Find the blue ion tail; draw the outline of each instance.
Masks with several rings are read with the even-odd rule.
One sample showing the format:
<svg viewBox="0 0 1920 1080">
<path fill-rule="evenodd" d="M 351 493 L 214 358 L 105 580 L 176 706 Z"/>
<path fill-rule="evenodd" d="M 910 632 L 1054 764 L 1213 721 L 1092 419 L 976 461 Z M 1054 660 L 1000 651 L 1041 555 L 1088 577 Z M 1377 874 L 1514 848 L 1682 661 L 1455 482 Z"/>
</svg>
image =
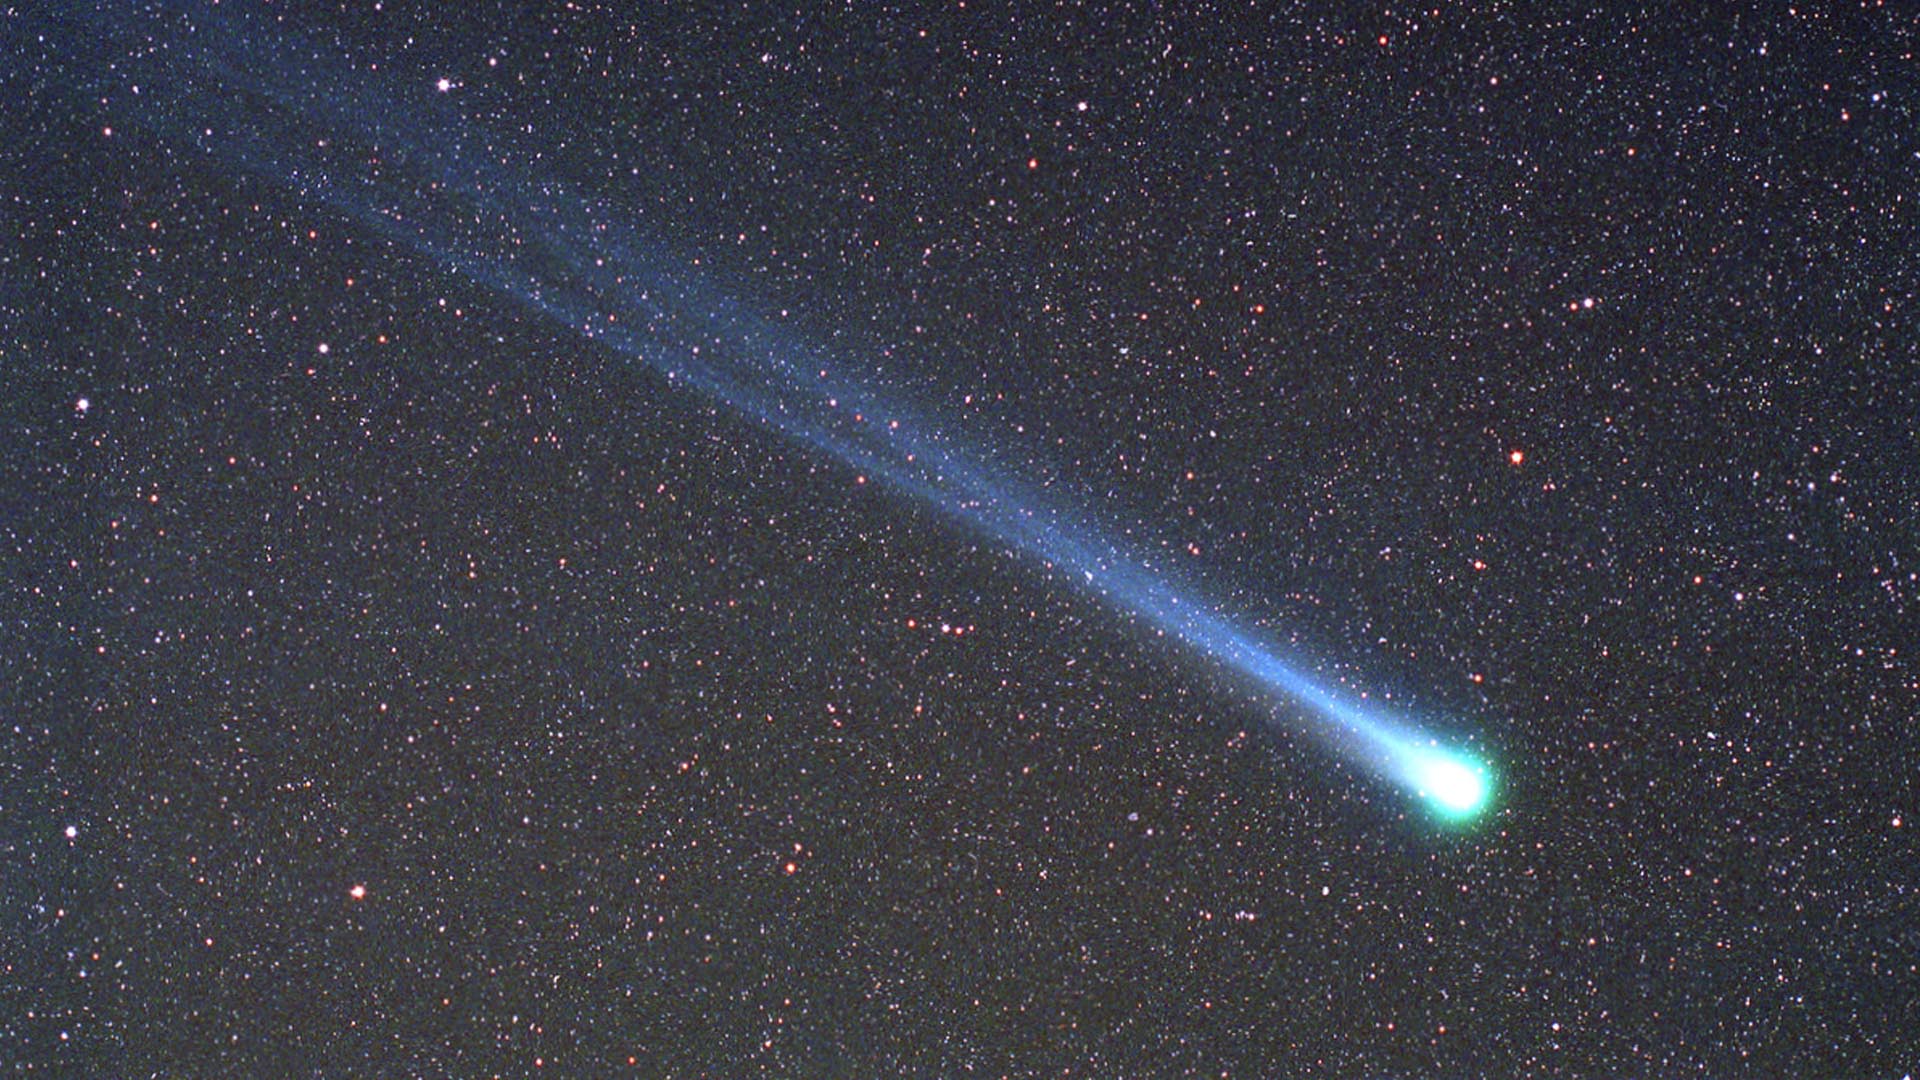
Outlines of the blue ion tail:
<svg viewBox="0 0 1920 1080">
<path fill-rule="evenodd" d="M 1068 576 L 1077 586 L 1302 709 L 1276 726 L 1306 732 L 1369 773 L 1398 786 L 1449 821 L 1472 818 L 1488 804 L 1493 783 L 1486 766 L 1294 667 L 1109 529 L 1083 519 L 994 461 L 971 431 L 947 429 L 880 395 L 871 381 L 848 377 L 846 363 L 779 320 L 752 311 L 659 239 L 662 223 L 545 173 L 540 150 L 472 119 L 429 83 L 355 65 L 227 7 L 186 3 L 144 8 L 101 6 L 68 22 L 50 19 L 47 48 L 73 53 L 77 72 L 101 72 L 100 99 L 180 152 L 196 152 L 269 183 L 527 311 L 823 454 Z"/>
</svg>

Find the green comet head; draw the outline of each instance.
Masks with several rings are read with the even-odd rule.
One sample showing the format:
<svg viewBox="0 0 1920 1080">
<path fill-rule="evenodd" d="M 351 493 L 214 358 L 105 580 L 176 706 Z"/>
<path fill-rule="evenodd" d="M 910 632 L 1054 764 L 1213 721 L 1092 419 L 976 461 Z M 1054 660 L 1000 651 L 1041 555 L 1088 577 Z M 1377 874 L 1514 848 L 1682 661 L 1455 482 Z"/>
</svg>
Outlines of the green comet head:
<svg viewBox="0 0 1920 1080">
<path fill-rule="evenodd" d="M 1442 818 L 1462 823 L 1475 817 L 1489 804 L 1492 791 L 1492 777 L 1486 765 L 1472 759 L 1438 749 L 1419 751 L 1409 765 L 1410 778 L 1418 795 L 1427 801 Z"/>
</svg>

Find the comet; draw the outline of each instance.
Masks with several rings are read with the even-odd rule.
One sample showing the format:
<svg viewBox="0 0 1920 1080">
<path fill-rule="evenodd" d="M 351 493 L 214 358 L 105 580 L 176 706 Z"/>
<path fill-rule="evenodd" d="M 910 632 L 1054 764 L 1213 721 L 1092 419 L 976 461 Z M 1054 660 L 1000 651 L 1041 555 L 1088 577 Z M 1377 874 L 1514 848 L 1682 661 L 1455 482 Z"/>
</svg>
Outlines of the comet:
<svg viewBox="0 0 1920 1080">
<path fill-rule="evenodd" d="M 463 113 L 449 82 L 348 61 L 228 7 L 185 4 L 54 19 L 56 46 L 104 62 L 73 67 L 103 80 L 93 100 L 114 102 L 112 120 L 144 128 L 181 152 L 195 152 L 271 183 L 302 203 L 327 209 L 392 246 L 612 351 L 629 362 L 801 443 L 1033 561 L 1244 680 L 1272 699 L 1270 725 L 1312 737 L 1372 776 L 1396 785 L 1443 821 L 1465 822 L 1486 811 L 1494 791 L 1491 767 L 1403 714 L 1391 713 L 1314 672 L 1115 531 L 966 449 L 967 435 L 875 390 L 878 380 L 848 378 L 846 359 L 804 339 L 785 322 L 755 311 L 660 237 L 672 225 L 543 171 L 540 151 Z"/>
</svg>

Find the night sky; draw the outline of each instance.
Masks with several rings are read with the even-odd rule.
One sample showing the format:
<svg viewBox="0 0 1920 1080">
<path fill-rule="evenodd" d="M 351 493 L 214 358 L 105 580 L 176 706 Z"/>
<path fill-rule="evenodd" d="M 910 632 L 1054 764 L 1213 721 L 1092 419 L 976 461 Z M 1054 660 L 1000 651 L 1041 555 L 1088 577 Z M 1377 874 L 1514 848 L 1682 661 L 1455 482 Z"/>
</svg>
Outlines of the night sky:
<svg viewBox="0 0 1920 1080">
<path fill-rule="evenodd" d="M 1892 5 L 1408 12 L 1204 5 L 280 4 L 23 4 L 0 14 L 0 1070 L 56 1077 L 1903 1077 L 1920 1062 L 1920 16 Z M 1183 639 L 1138 600 L 1175 594 L 1333 692 L 1380 707 L 1485 763 L 1495 784 L 1484 813 L 1454 822 L 1326 740 L 1312 708 Z M 1084 573 L 1081 549 L 1125 565 Z"/>
</svg>

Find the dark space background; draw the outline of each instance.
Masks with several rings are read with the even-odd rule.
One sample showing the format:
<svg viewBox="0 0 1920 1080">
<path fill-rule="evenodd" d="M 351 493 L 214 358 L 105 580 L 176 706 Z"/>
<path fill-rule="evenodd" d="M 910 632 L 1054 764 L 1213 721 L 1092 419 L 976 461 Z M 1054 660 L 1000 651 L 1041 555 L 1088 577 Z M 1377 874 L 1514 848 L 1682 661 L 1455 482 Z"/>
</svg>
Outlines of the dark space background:
<svg viewBox="0 0 1920 1080">
<path fill-rule="evenodd" d="M 1888 1076 L 1920 1069 L 1919 650 L 1920 16 L 1895 4 L 1732 9 L 1530 6 L 1428 15 L 1305 6 L 264 5 L 222 7 L 254 39 L 301 39 L 394 97 L 433 101 L 541 147 L 548 175 L 630 209 L 669 251 L 881 395 L 939 415 L 968 456 L 1045 482 L 1106 528 L 1179 558 L 1253 630 L 1467 738 L 1500 772 L 1494 808 L 1455 830 L 1289 729 L 1299 718 L 1013 550 L 305 197 L 296 179 L 184 147 L 125 82 L 114 48 L 22 6 L 0 10 L 0 918 L 0 1069 L 37 1076 Z M 85 5 L 157 40 L 205 14 Z"/>
</svg>

